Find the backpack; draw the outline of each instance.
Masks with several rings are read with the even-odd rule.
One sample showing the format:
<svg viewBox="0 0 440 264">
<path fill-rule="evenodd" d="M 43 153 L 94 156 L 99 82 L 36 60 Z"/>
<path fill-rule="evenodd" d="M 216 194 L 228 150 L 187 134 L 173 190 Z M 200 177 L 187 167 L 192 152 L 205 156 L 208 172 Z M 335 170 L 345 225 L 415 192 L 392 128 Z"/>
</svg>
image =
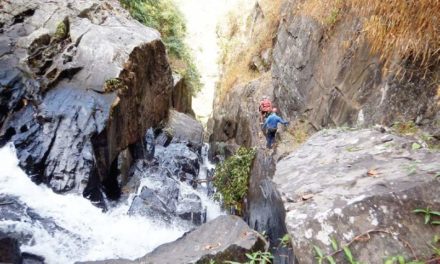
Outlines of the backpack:
<svg viewBox="0 0 440 264">
<path fill-rule="evenodd" d="M 260 102 L 260 111 L 266 112 L 270 112 L 272 109 L 272 105 L 270 100 L 269 99 L 265 99 Z"/>
</svg>

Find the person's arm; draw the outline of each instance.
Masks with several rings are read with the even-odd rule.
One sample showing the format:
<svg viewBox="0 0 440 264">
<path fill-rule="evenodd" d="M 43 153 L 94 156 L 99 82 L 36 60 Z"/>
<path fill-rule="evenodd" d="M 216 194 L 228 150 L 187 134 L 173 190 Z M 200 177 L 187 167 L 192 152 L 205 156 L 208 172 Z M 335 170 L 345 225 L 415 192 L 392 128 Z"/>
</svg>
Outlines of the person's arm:
<svg viewBox="0 0 440 264">
<path fill-rule="evenodd" d="M 286 121 L 280 117 L 278 117 L 278 121 L 282 124 L 284 125 L 288 125 L 289 123 L 290 122 Z"/>
</svg>

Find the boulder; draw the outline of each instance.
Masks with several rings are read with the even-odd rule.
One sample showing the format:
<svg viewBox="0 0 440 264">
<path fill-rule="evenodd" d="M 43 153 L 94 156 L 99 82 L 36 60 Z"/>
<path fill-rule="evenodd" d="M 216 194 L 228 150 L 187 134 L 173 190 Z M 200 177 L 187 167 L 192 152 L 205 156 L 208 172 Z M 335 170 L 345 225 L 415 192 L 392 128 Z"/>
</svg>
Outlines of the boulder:
<svg viewBox="0 0 440 264">
<path fill-rule="evenodd" d="M 47 184 L 56 192 L 78 192 L 94 200 L 102 201 L 101 186 L 106 190 L 108 198 L 117 198 L 118 193 L 116 179 L 117 155 L 123 150 L 143 137 L 147 128 L 155 126 L 167 116 L 170 105 L 170 97 L 173 81 L 164 46 L 157 31 L 145 27 L 130 17 L 127 11 L 120 7 L 118 1 L 105 2 L 96 0 L 84 1 L 17 0 L 1 2 L 0 21 L 3 33 L 0 38 L 0 127 L 1 145 L 12 140 L 17 148 L 20 164 L 35 181 Z"/>
<path fill-rule="evenodd" d="M 156 146 L 155 157 L 161 166 L 167 169 L 171 174 L 175 176 L 182 181 L 186 181 L 191 185 L 195 187 L 197 184 L 196 179 L 198 175 L 200 167 L 199 162 L 199 157 L 198 153 L 194 152 L 187 144 L 183 143 L 173 143 L 166 147 L 160 146 Z"/>
<path fill-rule="evenodd" d="M 183 113 L 178 112 L 171 109 L 169 115 L 167 124 L 164 130 L 168 131 L 172 137 L 172 142 L 188 142 L 192 144 L 198 148 L 201 148 L 203 141 L 203 136 L 204 130 L 202 124 L 198 121 L 194 119 L 194 118 Z"/>
<path fill-rule="evenodd" d="M 18 242 L 16 239 L 9 237 L 1 232 L 0 233 L 0 263 L 10 263 L 17 264 L 21 263 L 21 254 Z"/>
<path fill-rule="evenodd" d="M 229 216 L 223 215 L 185 234 L 177 240 L 160 246 L 145 256 L 134 261 L 126 260 L 106 260 L 102 261 L 80 262 L 83 264 L 127 264 L 131 263 L 166 264 L 188 263 L 209 264 L 211 260 L 217 263 L 222 263 L 227 260 L 232 261 L 239 261 L 243 262 L 248 260 L 244 253 L 255 252 L 259 250 L 263 251 L 267 250 L 268 245 L 264 238 L 260 234 L 249 228 L 243 220 L 236 216 Z"/>
<path fill-rule="evenodd" d="M 433 235 L 440 232 L 440 226 L 424 225 L 423 214 L 414 214 L 413 210 L 427 208 L 440 211 L 440 182 L 436 178 L 440 171 L 440 153 L 425 149 L 413 144 L 414 140 L 369 129 L 349 131 L 351 130 L 324 130 L 314 135 L 296 151 L 278 162 L 273 179 L 282 196 L 286 213 L 287 230 L 292 236 L 293 250 L 300 263 L 316 263 L 313 246 L 317 246 L 325 253 L 332 253 L 331 238 L 345 245 L 350 243 L 351 252 L 356 260 L 366 263 L 383 263 L 386 257 L 402 255 L 409 259 L 430 259 L 432 250 L 427 243 L 432 240 Z M 341 253 L 336 255 L 338 264 L 343 258 Z"/>
<path fill-rule="evenodd" d="M 173 74 L 174 86 L 172 92 L 172 106 L 176 111 L 187 114 L 195 118 L 195 114 L 192 108 L 192 95 L 191 86 L 188 85 L 188 83 L 185 78 L 184 79 L 181 75 L 174 73 Z"/>
<path fill-rule="evenodd" d="M 131 215 L 140 215 L 163 220 L 170 221 L 177 216 L 184 220 L 188 220 L 194 224 L 199 225 L 205 222 L 206 217 L 205 209 L 203 209 L 201 199 L 197 194 L 193 193 L 183 192 L 178 178 L 170 173 L 170 170 L 163 166 L 158 162 L 150 162 L 146 160 L 137 160 L 131 170 L 129 183 L 123 189 L 127 196 L 131 193 L 135 193 L 139 187 L 143 188 L 133 200 L 128 213 Z"/>
<path fill-rule="evenodd" d="M 217 264 L 227 260 L 234 261 L 243 261 L 247 260 L 245 253 L 267 249 L 267 244 L 262 236 L 248 227 L 245 222 L 238 217 L 234 216 L 221 216 L 217 218 L 184 235 L 184 236 L 173 242 L 159 246 L 154 251 L 139 259 L 140 262 L 168 264 L 175 263 L 209 263 L 213 259 Z"/>
<path fill-rule="evenodd" d="M 180 198 L 176 210 L 176 214 L 181 218 L 189 221 L 197 225 L 204 223 L 206 219 L 206 210 L 207 209 L 203 210 L 202 205 L 201 198 L 197 195 L 193 193 L 183 194 Z"/>
</svg>

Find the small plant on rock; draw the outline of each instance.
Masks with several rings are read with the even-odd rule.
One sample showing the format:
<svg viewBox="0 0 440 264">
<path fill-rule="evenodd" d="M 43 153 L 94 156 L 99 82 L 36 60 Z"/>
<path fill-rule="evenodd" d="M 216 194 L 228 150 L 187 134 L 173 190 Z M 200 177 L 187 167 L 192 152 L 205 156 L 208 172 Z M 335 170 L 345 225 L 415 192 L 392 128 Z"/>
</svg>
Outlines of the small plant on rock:
<svg viewBox="0 0 440 264">
<path fill-rule="evenodd" d="M 271 253 L 267 251 L 255 251 L 257 252 L 247 253 L 246 254 L 247 259 L 248 257 L 248 261 L 244 263 L 237 262 L 231 261 L 226 261 L 223 263 L 234 264 L 267 264 L 272 263 L 273 256 L 272 253 Z"/>
<path fill-rule="evenodd" d="M 53 36 L 54 39 L 57 40 L 61 40 L 67 37 L 68 33 L 68 23 L 66 19 L 65 21 L 63 21 L 59 22 L 56 28 L 56 30 Z"/>
<path fill-rule="evenodd" d="M 424 214 L 424 222 L 425 224 L 429 224 L 440 225 L 440 221 L 435 220 L 431 220 L 434 218 L 432 217 L 438 217 L 440 216 L 440 212 L 438 211 L 433 211 L 428 207 L 426 208 L 418 208 L 412 211 L 417 214 Z"/>
<path fill-rule="evenodd" d="M 222 199 L 224 206 L 235 208 L 241 215 L 243 198 L 244 198 L 248 190 L 248 183 L 252 162 L 255 156 L 256 151 L 253 149 L 247 149 L 242 147 L 238 149 L 235 155 L 231 156 L 222 163 L 218 164 L 215 171 L 214 181 L 213 183 L 215 188 L 217 189 L 216 198 L 218 200 Z"/>
<path fill-rule="evenodd" d="M 105 93 L 109 93 L 118 90 L 123 90 L 128 89 L 128 88 L 121 79 L 117 78 L 113 78 L 105 81 L 104 90 Z"/>
<path fill-rule="evenodd" d="M 397 122 L 393 124 L 393 128 L 398 134 L 403 135 L 413 135 L 417 133 L 418 129 L 416 125 L 413 121 L 407 121 L 405 122 Z"/>
</svg>

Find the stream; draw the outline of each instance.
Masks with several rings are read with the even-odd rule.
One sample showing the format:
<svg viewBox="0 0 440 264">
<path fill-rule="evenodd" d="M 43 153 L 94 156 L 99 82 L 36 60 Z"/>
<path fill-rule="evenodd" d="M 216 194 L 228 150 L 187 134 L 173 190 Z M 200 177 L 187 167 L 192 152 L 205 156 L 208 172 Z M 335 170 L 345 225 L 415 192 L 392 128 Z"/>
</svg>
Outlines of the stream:
<svg viewBox="0 0 440 264">
<path fill-rule="evenodd" d="M 159 221 L 139 216 L 129 216 L 127 212 L 130 206 L 131 199 L 116 204 L 105 213 L 80 195 L 72 194 L 61 195 L 55 193 L 49 188 L 43 185 L 35 185 L 18 165 L 18 161 L 13 144 L 9 143 L 0 149 L 0 158 L 2 166 L 0 168 L 0 193 L 7 198 L 16 197 L 19 202 L 23 204 L 29 217 L 24 217 L 0 222 L 0 230 L 7 232 L 19 234 L 28 241 L 20 247 L 22 251 L 45 257 L 45 263 L 73 263 L 77 261 L 84 261 L 120 258 L 133 259 L 143 256 L 161 244 L 176 240 L 180 236 L 195 227 L 187 222 L 175 219 L 170 223 Z M 208 198 L 205 188 L 194 189 L 185 183 L 181 183 L 181 192 L 193 192 L 201 197 L 202 204 L 207 210 L 207 220 L 213 219 L 222 213 L 217 203 Z M 207 157 L 201 165 L 201 174 L 207 173 L 207 169 L 212 168 L 212 164 L 207 163 Z M 141 182 L 138 192 L 149 182 Z M 203 153 L 207 151 L 205 145 Z M 206 175 L 200 175 L 201 178 L 206 177 Z M 8 201 L 0 201 L 4 203 Z"/>
</svg>

